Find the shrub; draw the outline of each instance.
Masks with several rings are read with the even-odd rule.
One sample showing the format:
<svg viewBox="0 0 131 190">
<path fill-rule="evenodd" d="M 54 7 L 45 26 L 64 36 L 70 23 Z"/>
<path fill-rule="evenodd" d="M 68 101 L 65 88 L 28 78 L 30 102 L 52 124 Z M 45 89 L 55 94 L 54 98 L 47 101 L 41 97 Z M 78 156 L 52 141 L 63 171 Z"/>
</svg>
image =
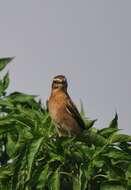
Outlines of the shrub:
<svg viewBox="0 0 131 190">
<path fill-rule="evenodd" d="M 37 101 L 35 96 L 25 94 L 20 92 L 16 92 L 9 94 L 6 93 L 9 83 L 9 74 L 7 73 L 0 81 L 0 190 L 67 190 L 120 190 L 131 189 L 131 136 L 119 133 L 118 122 L 118 118 L 117 113 L 111 122 L 108 128 L 98 129 L 93 127 L 95 120 L 90 120 L 84 116 L 83 108 L 81 112 L 86 124 L 86 128 L 81 136 L 77 137 L 58 137 L 55 126 L 45 108 L 42 106 L 40 101 Z M 4 58 L 0 60 L 0 71 L 2 71 L 5 67 L 13 58 Z"/>
</svg>

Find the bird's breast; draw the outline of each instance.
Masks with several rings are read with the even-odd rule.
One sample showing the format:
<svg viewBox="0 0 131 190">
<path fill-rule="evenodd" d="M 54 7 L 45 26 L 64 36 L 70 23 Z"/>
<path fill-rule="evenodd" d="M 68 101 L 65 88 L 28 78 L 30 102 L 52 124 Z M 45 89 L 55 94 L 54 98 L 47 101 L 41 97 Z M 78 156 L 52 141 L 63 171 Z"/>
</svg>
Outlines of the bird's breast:
<svg viewBox="0 0 131 190">
<path fill-rule="evenodd" d="M 60 96 L 52 96 L 54 97 L 50 97 L 48 106 L 49 112 L 53 120 L 58 123 L 61 122 L 62 118 L 63 120 L 65 109 L 65 105 L 64 98 L 63 98 Z"/>
</svg>

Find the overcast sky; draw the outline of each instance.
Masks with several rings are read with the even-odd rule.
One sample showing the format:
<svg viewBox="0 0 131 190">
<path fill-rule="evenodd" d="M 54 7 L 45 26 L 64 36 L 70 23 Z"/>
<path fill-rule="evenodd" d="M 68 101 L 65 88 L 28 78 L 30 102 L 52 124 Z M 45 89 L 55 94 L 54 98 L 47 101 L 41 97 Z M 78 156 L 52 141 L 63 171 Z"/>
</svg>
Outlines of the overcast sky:
<svg viewBox="0 0 131 190">
<path fill-rule="evenodd" d="M 40 95 L 40 98 L 45 102 L 50 93 L 50 88 L 52 77 L 58 74 L 62 74 L 67 77 L 69 85 L 69 92 L 74 102 L 79 107 L 80 98 L 83 102 L 87 116 L 93 119 L 98 118 L 97 127 L 106 127 L 115 114 L 116 109 L 119 115 L 119 127 L 127 133 L 131 133 L 131 51 L 131 0 L 21 0 L 0 0 L 0 57 L 11 56 L 16 56 L 15 60 L 8 67 L 11 77 L 11 82 L 9 92 L 18 91 Z"/>
</svg>

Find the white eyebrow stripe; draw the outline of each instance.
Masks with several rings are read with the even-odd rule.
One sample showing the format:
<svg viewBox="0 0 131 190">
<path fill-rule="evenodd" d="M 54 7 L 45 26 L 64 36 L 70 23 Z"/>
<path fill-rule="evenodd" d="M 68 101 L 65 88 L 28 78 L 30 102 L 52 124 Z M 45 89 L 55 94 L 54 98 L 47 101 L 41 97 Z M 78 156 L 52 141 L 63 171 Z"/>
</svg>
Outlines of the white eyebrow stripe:
<svg viewBox="0 0 131 190">
<path fill-rule="evenodd" d="M 56 78 L 57 79 L 53 79 L 53 81 L 60 82 L 62 82 L 62 79 Z"/>
</svg>

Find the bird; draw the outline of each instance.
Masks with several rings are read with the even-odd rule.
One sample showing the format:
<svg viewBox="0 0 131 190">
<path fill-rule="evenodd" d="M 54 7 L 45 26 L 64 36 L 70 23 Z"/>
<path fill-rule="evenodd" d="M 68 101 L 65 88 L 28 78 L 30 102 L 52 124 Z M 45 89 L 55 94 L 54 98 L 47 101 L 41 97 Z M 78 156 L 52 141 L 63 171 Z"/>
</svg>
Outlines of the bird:
<svg viewBox="0 0 131 190">
<path fill-rule="evenodd" d="M 63 75 L 58 75 L 53 78 L 51 90 L 51 94 L 48 100 L 47 101 L 47 107 L 49 114 L 54 122 L 58 125 L 57 126 L 59 136 L 76 136 L 80 134 L 85 128 L 85 124 L 76 106 L 73 102 L 68 93 L 67 90 L 68 85 L 66 77 Z"/>
</svg>

